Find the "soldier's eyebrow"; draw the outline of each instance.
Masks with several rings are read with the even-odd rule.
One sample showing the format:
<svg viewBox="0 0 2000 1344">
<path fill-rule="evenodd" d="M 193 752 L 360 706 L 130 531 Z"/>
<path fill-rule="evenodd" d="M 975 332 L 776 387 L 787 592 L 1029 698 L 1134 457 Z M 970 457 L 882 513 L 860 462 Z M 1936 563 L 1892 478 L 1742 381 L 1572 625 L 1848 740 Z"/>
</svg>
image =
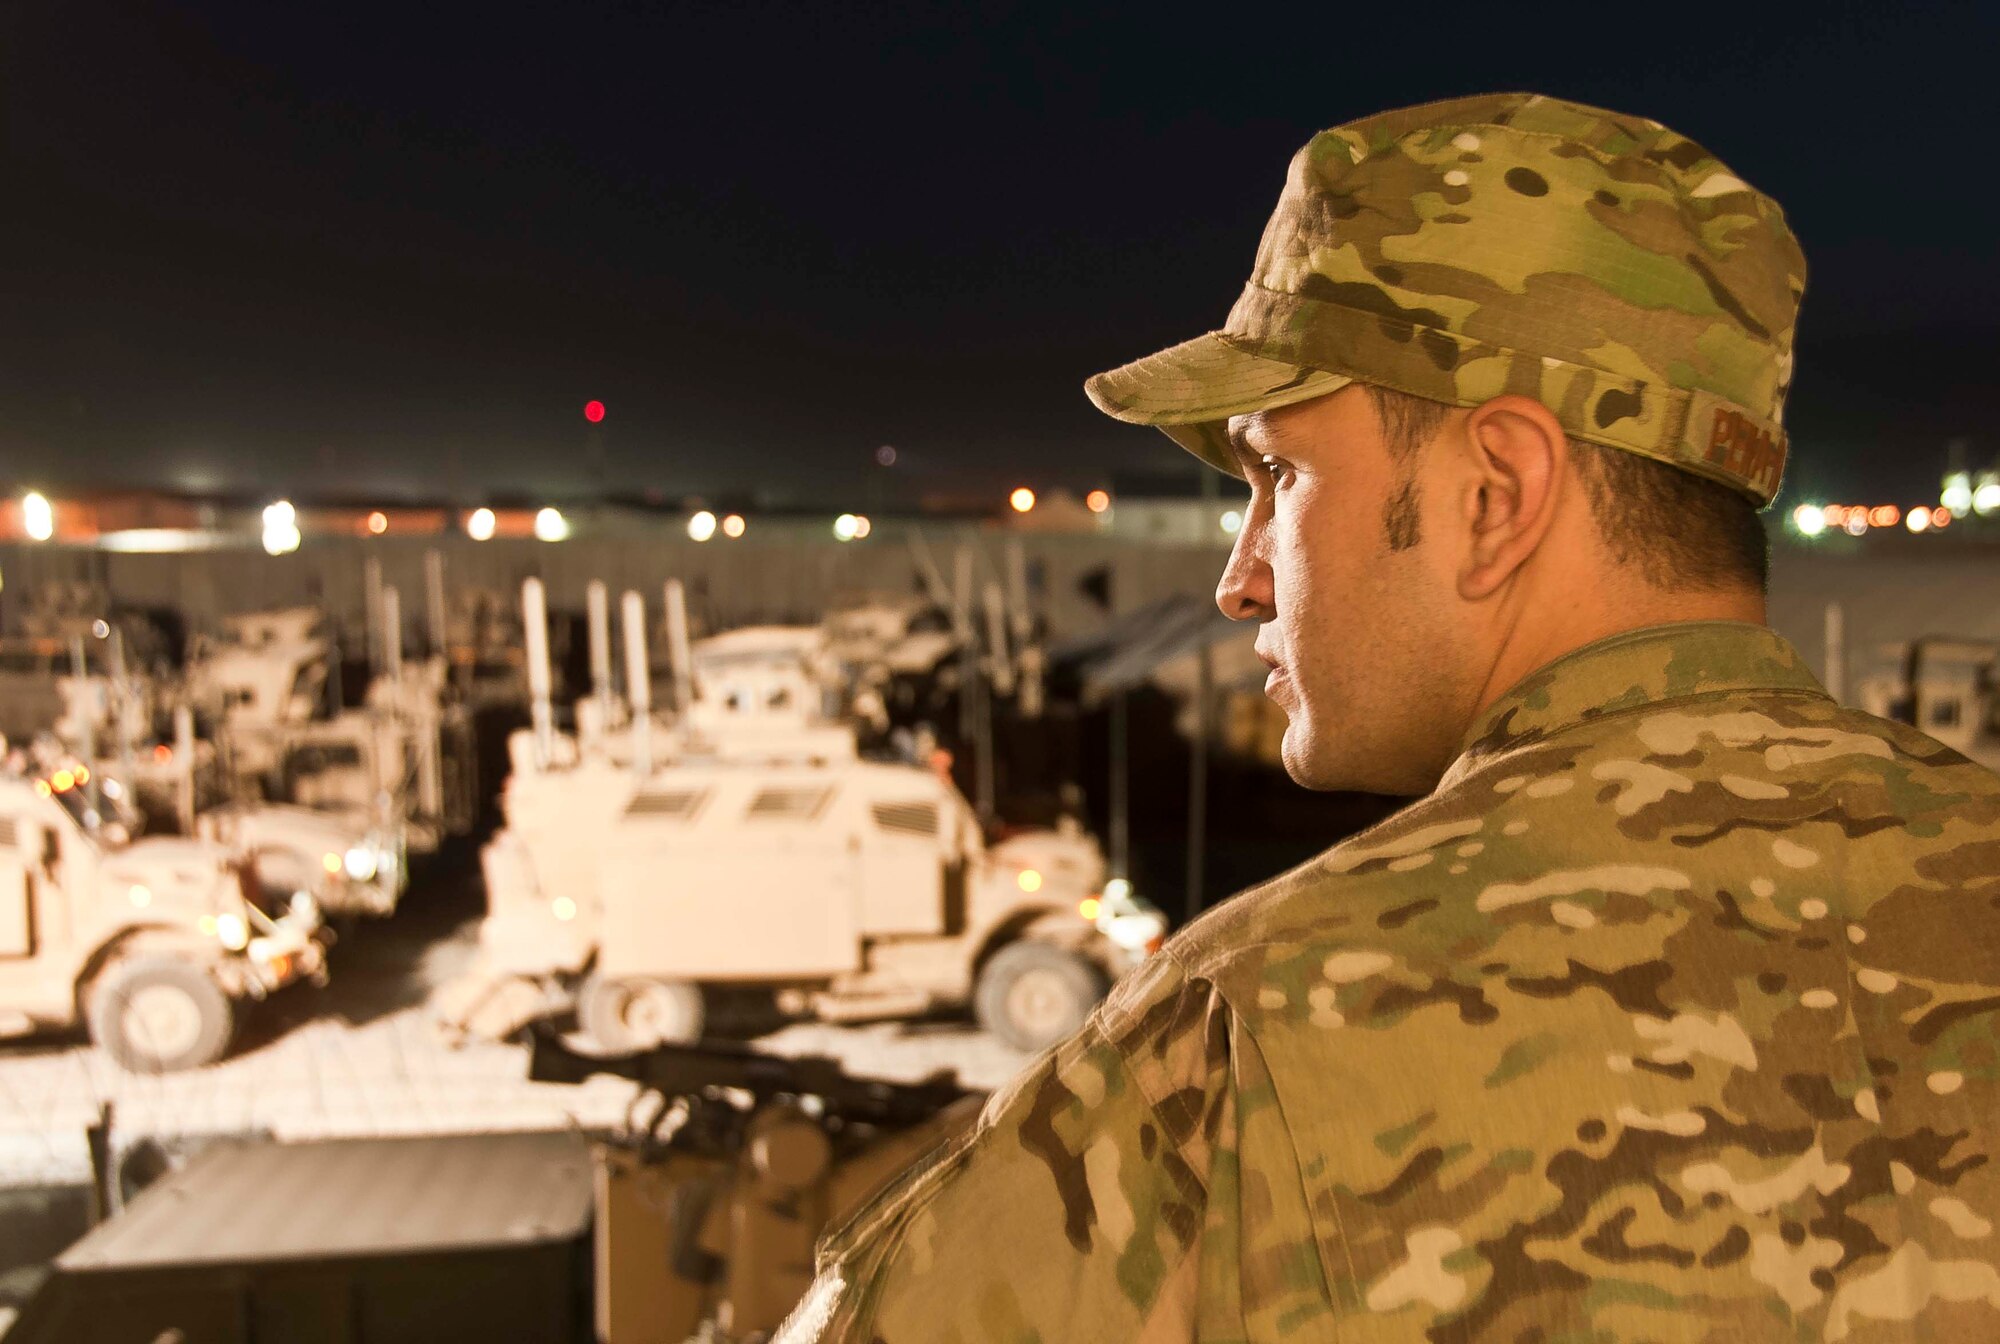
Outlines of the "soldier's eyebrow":
<svg viewBox="0 0 2000 1344">
<path fill-rule="evenodd" d="M 1246 468 L 1258 464 L 1267 454 L 1268 449 L 1252 442 L 1252 436 L 1267 443 L 1275 438 L 1272 427 L 1262 414 L 1254 414 L 1229 422 L 1226 432 L 1229 445 Z"/>
</svg>

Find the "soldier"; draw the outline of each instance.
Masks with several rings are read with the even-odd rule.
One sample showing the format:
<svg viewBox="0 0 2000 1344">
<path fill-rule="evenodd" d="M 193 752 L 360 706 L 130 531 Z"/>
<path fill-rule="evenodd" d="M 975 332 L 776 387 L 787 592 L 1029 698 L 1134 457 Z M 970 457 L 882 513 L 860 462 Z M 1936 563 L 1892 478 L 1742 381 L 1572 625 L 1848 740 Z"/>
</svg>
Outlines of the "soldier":
<svg viewBox="0 0 2000 1344">
<path fill-rule="evenodd" d="M 1428 794 L 1387 821 L 1197 920 L 1121 987 L 1085 1028 L 993 1098 L 974 1132 L 888 1191 L 820 1249 L 819 1278 L 781 1340 L 1468 1342 L 2000 1340 L 2000 790 L 2000 779 L 1921 734 L 1838 706 L 1762 620 L 1766 549 L 1756 512 L 1777 491 L 1802 258 L 1778 208 L 1696 144 L 1652 122 L 1537 96 L 1496 94 L 1385 113 L 1316 136 L 1295 159 L 1248 285 L 1223 329 L 1091 380 L 1089 395 L 1115 418 L 1154 425 L 1253 491 L 1217 600 L 1230 615 L 1259 621 L 1290 772 L 1304 785 Z"/>
</svg>

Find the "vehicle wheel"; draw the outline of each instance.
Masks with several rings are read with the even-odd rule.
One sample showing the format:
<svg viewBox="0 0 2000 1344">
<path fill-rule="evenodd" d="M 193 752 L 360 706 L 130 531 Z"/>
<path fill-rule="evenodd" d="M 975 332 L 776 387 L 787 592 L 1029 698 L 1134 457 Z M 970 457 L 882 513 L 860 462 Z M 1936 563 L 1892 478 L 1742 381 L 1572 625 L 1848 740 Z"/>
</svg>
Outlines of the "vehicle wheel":
<svg viewBox="0 0 2000 1344">
<path fill-rule="evenodd" d="M 699 987 L 685 982 L 660 980 L 644 977 L 602 978 L 594 974 L 587 979 L 578 997 L 577 1012 L 580 1028 L 599 1048 L 611 1053 L 628 1054 L 665 1044 L 691 1044 L 700 1040 L 705 1020 L 705 1007 Z"/>
<path fill-rule="evenodd" d="M 86 1016 L 91 1037 L 118 1065 L 133 1073 L 158 1074 L 199 1067 L 216 1061 L 226 1052 L 235 1027 L 235 1013 L 232 1001 L 197 962 L 161 956 L 139 956 L 115 962 L 96 978 L 89 992 Z"/>
<path fill-rule="evenodd" d="M 974 992 L 974 1011 L 980 1024 L 1007 1044 L 1026 1051 L 1040 1051 L 1076 1032 L 1109 990 L 1109 979 L 1098 965 L 1081 954 L 1031 939 L 1014 942 L 996 952 L 980 971 Z"/>
</svg>

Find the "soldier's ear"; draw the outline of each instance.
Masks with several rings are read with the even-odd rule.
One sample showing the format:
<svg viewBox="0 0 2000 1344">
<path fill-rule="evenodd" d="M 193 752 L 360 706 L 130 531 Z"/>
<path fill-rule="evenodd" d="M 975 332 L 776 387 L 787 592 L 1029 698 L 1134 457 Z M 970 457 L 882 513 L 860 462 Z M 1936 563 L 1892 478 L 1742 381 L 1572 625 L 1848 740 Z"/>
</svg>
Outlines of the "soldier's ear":
<svg viewBox="0 0 2000 1344">
<path fill-rule="evenodd" d="M 1462 425 L 1459 438 L 1469 470 L 1461 500 L 1464 548 L 1458 576 L 1459 595 L 1467 601 L 1480 601 L 1498 592 L 1543 545 L 1554 522 L 1568 465 L 1568 438 L 1549 408 L 1527 396 L 1505 395 L 1471 409 Z"/>
</svg>

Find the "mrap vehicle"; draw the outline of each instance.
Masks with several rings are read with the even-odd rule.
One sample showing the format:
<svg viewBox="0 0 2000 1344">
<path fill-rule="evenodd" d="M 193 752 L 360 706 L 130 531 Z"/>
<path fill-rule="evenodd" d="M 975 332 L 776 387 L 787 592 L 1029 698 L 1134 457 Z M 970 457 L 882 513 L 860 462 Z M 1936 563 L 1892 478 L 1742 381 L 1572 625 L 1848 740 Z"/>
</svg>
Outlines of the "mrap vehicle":
<svg viewBox="0 0 2000 1344">
<path fill-rule="evenodd" d="M 92 1039 L 125 1069 L 151 1074 L 198 1066 L 218 1059 L 229 1046 L 241 1001 L 261 998 L 289 982 L 325 974 L 317 903 L 303 892 L 279 903 L 264 894 L 246 857 L 214 841 L 185 837 L 131 838 L 123 823 L 108 820 L 92 798 L 88 770 L 80 767 L 46 778 L 0 775 L 0 1036 L 86 1023 Z"/>
<path fill-rule="evenodd" d="M 482 855 L 489 900 L 477 970 L 440 997 L 441 1018 L 451 1031 L 496 1037 L 573 1007 L 584 1032 L 607 1051 L 699 1039 L 705 1019 L 704 990 L 737 985 L 771 990 L 780 1009 L 836 1021 L 907 1016 L 970 1002 L 982 1024 L 1014 1047 L 1038 1050 L 1076 1029 L 1115 979 L 1158 945 L 1165 917 L 1107 877 L 1100 847 L 1076 825 L 1021 830 L 989 844 L 967 801 L 945 774 L 921 765 L 858 758 L 850 732 L 819 724 L 799 734 L 800 758 L 760 720 L 749 725 L 754 755 L 729 742 L 728 715 L 691 714 L 657 765 L 642 694 L 630 718 L 641 740 L 620 751 L 613 735 L 598 735 L 596 748 L 553 733 L 546 710 L 510 743 L 513 768 L 503 802 L 507 823 Z M 628 645 L 643 640 L 643 615 L 626 622 Z M 628 662 L 643 669 L 644 650 L 633 647 Z"/>
</svg>

